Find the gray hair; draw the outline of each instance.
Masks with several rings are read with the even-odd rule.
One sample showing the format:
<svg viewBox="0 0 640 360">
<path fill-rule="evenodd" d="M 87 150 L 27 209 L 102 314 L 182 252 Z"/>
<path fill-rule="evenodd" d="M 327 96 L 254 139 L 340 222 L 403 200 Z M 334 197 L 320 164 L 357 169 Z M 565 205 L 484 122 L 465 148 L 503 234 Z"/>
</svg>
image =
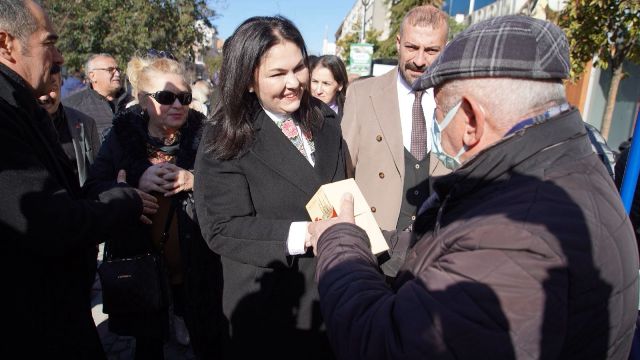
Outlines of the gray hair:
<svg viewBox="0 0 640 360">
<path fill-rule="evenodd" d="M 96 54 L 91 54 L 88 58 L 85 64 L 85 73 L 87 74 L 94 69 L 91 67 L 93 61 L 97 58 L 100 57 L 106 57 L 110 58 L 115 59 L 115 57 L 108 53 L 100 53 Z"/>
<path fill-rule="evenodd" d="M 438 28 L 443 27 L 447 30 L 446 38 L 448 38 L 448 33 L 449 29 L 448 24 L 448 15 L 441 10 L 431 5 L 421 5 L 413 8 L 406 13 L 400 25 L 398 35 L 402 37 L 404 26 L 409 25 L 414 26 Z"/>
<path fill-rule="evenodd" d="M 525 115 L 537 110 L 549 103 L 559 104 L 566 101 L 564 86 L 560 80 L 539 80 L 508 78 L 468 78 L 449 81 L 442 85 L 439 91 L 443 92 L 443 103 L 439 106 L 445 114 L 459 102 L 463 95 L 473 96 L 485 109 L 493 121 L 493 125 L 500 129 L 508 130 L 518 121 L 523 119 Z"/>
<path fill-rule="evenodd" d="M 37 29 L 37 25 L 36 20 L 24 0 L 0 0 L 0 28 L 19 40 L 22 45 L 26 44 L 30 35 L 34 33 Z"/>
</svg>

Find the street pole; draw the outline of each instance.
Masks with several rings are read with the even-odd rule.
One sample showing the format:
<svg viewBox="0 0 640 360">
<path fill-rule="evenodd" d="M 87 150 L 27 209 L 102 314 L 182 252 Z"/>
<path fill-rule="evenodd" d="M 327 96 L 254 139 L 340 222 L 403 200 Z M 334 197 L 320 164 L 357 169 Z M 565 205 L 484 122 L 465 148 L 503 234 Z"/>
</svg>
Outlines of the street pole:
<svg viewBox="0 0 640 360">
<path fill-rule="evenodd" d="M 363 13 L 362 24 L 360 34 L 360 43 L 364 43 L 365 41 L 365 36 L 366 16 L 366 9 L 371 0 L 361 0 L 361 4 L 363 5 Z"/>
</svg>

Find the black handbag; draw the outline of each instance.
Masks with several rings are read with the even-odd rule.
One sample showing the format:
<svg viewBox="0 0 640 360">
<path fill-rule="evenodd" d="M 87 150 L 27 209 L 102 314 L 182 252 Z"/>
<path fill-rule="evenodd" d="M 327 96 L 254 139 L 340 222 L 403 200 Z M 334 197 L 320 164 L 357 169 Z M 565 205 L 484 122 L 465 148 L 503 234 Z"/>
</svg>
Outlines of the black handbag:
<svg viewBox="0 0 640 360">
<path fill-rule="evenodd" d="M 172 203 L 170 208 L 160 242 L 159 251 L 152 250 L 140 255 L 124 258 L 114 258 L 109 245 L 110 241 L 105 242 L 103 261 L 98 270 L 102 288 L 103 314 L 128 314 L 156 312 L 167 308 L 169 304 L 169 291 L 168 278 L 164 262 L 164 245 L 167 241 L 175 207 Z"/>
</svg>

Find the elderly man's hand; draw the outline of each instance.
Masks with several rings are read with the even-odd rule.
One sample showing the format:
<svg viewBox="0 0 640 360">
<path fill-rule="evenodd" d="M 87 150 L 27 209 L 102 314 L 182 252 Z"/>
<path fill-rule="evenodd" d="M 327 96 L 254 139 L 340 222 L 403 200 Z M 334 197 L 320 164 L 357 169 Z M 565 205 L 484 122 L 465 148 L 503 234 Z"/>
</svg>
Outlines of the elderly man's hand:
<svg viewBox="0 0 640 360">
<path fill-rule="evenodd" d="M 340 223 L 355 223 L 354 214 L 354 206 L 353 195 L 350 193 L 345 193 L 342 198 L 342 201 L 338 217 L 326 220 L 319 221 L 309 224 L 308 229 L 309 234 L 310 234 L 308 242 L 305 246 L 309 247 L 313 247 L 314 254 L 317 255 L 317 244 L 319 237 L 323 234 L 326 229 L 335 224 Z"/>
<path fill-rule="evenodd" d="M 143 205 L 143 212 L 140 217 L 141 222 L 148 225 L 153 222 L 145 215 L 152 215 L 157 213 L 158 207 L 157 201 L 156 197 L 136 188 L 134 188 L 140 197 L 142 201 Z M 117 178 L 118 183 L 126 183 L 126 173 L 124 169 L 120 169 L 118 173 Z"/>
</svg>

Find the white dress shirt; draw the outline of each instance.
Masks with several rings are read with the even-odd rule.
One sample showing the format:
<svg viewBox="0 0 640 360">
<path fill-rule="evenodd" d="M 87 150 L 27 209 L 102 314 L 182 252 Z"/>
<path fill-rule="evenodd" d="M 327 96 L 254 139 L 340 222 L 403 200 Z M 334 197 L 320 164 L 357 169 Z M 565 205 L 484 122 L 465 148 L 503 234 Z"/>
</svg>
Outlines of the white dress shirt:
<svg viewBox="0 0 640 360">
<path fill-rule="evenodd" d="M 397 79 L 397 86 L 399 109 L 404 147 L 409 151 L 411 148 L 412 114 L 412 110 L 415 97 L 414 91 L 411 88 L 403 79 L 399 71 L 398 70 Z M 432 146 L 432 138 L 431 133 L 433 129 L 433 116 L 435 109 L 435 104 L 433 88 L 430 88 L 425 90 L 421 100 L 424 116 L 426 121 L 427 137 L 427 149 L 426 153 L 430 153 Z"/>
</svg>

